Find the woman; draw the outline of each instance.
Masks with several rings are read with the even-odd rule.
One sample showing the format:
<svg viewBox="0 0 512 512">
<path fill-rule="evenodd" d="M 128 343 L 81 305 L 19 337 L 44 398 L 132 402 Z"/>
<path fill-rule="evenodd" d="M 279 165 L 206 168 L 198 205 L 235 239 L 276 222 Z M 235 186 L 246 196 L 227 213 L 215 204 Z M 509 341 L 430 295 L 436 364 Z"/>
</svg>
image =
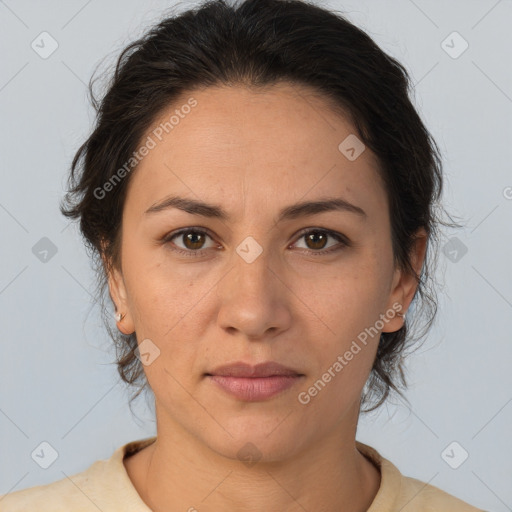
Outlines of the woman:
<svg viewBox="0 0 512 512">
<path fill-rule="evenodd" d="M 401 356 L 413 338 L 407 329 L 406 314 L 411 305 L 431 323 L 435 310 L 427 250 L 433 246 L 440 221 L 434 207 L 443 187 L 438 149 L 408 98 L 408 74 L 399 63 L 382 52 L 367 35 L 340 16 L 301 1 L 249 0 L 232 8 L 219 0 L 163 21 L 123 51 L 107 94 L 98 104 L 97 126 L 73 159 L 70 190 L 61 212 L 79 221 L 83 236 L 98 258 L 101 283 L 108 289 L 116 314 L 119 373 L 125 381 L 154 392 L 158 436 L 122 445 L 108 460 L 99 461 L 72 478 L 4 495 L 1 510 L 201 511 L 474 511 L 479 510 L 431 485 L 404 476 L 374 449 L 355 440 L 359 411 L 374 409 L 405 385 Z"/>
</svg>

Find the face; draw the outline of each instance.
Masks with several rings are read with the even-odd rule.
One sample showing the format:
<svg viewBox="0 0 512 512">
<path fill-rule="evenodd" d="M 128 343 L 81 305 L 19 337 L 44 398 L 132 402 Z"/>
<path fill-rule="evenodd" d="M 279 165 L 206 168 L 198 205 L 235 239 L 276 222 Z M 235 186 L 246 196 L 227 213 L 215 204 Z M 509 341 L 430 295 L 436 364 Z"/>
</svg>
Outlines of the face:
<svg viewBox="0 0 512 512">
<path fill-rule="evenodd" d="M 396 310 L 405 312 L 415 292 L 415 279 L 394 268 L 387 194 L 377 172 L 377 160 L 370 150 L 354 146 L 355 128 L 309 89 L 282 83 L 256 92 L 242 87 L 211 87 L 188 94 L 162 114 L 142 140 L 149 148 L 130 180 L 122 218 L 121 268 L 109 276 L 110 293 L 119 311 L 126 315 L 118 325 L 126 333 L 136 332 L 148 382 L 154 392 L 159 435 L 187 435 L 218 453 L 234 459 L 249 441 L 267 461 L 281 459 L 340 435 L 355 435 L 351 429 L 357 420 L 361 391 L 371 370 L 381 332 L 394 331 L 404 325 Z M 296 376 L 258 378 L 210 377 L 218 366 L 240 362 L 254 365 L 272 360 L 294 371 Z M 339 207 L 316 207 L 290 208 L 294 205 L 335 199 Z M 418 243 L 416 265 L 420 269 L 426 245 Z M 192 208 L 192 203 L 165 200 L 176 197 L 209 205 Z M 177 109 L 172 128 L 161 129 Z"/>
</svg>

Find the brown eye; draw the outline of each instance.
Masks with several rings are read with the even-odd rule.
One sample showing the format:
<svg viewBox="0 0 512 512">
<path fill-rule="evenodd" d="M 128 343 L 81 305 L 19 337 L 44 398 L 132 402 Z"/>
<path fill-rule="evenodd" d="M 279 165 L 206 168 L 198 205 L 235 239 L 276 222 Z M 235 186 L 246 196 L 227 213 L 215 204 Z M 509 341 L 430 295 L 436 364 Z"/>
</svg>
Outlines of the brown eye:
<svg viewBox="0 0 512 512">
<path fill-rule="evenodd" d="M 188 228 L 170 234 L 163 238 L 162 242 L 166 244 L 170 244 L 170 249 L 186 256 L 202 256 L 208 248 L 213 248 L 213 246 L 205 247 L 206 238 L 214 239 L 205 231 L 200 229 Z M 325 255 L 342 249 L 346 247 L 350 246 L 350 241 L 343 235 L 339 233 L 322 229 L 311 229 L 302 233 L 298 240 L 305 240 L 306 245 L 305 249 L 309 254 L 318 255 Z M 338 243 L 328 245 L 330 239 Z M 183 244 L 179 246 L 178 242 Z"/>
<path fill-rule="evenodd" d="M 206 234 L 194 231 L 191 231 L 181 235 L 182 239 L 186 248 L 191 250 L 200 249 L 204 243 L 205 235 Z"/>
<path fill-rule="evenodd" d="M 163 243 L 171 244 L 171 249 L 181 254 L 189 256 L 201 256 L 209 247 L 205 247 L 205 242 L 207 238 L 212 238 L 209 234 L 202 230 L 190 228 L 188 228 L 170 234 L 162 239 Z M 179 242 L 183 245 L 180 245 L 176 242 Z"/>
<path fill-rule="evenodd" d="M 312 232 L 304 236 L 307 243 L 310 248 L 315 249 L 323 249 L 327 243 L 328 235 L 322 232 Z"/>
<path fill-rule="evenodd" d="M 312 254 L 317 253 L 320 255 L 330 253 L 341 249 L 350 245 L 350 243 L 346 237 L 338 233 L 326 230 L 315 229 L 303 232 L 298 240 L 305 239 L 306 249 L 310 249 L 308 252 Z M 329 239 L 333 239 L 338 242 L 327 246 Z"/>
</svg>

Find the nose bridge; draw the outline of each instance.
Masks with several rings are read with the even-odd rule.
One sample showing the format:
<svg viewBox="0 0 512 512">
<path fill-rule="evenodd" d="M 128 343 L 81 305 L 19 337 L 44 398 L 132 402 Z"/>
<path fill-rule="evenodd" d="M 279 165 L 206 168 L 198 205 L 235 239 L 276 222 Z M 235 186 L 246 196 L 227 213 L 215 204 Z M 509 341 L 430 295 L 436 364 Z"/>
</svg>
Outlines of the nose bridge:
<svg viewBox="0 0 512 512">
<path fill-rule="evenodd" d="M 233 261 L 235 267 L 233 270 L 234 284 L 240 288 L 236 290 L 237 295 L 246 293 L 249 297 L 255 293 L 259 296 L 265 295 L 269 292 L 273 285 L 272 273 L 269 269 L 271 257 L 270 249 L 267 243 L 263 240 L 263 236 L 258 236 L 259 241 L 253 236 L 247 236 L 236 246 Z"/>
<path fill-rule="evenodd" d="M 242 208 L 237 223 L 236 236 L 239 241 L 234 247 L 233 262 L 235 266 L 234 272 L 235 280 L 246 290 L 239 290 L 238 293 L 248 293 L 252 290 L 261 294 L 272 294 L 275 286 L 282 286 L 273 274 L 278 271 L 280 257 L 273 245 L 276 241 L 278 243 L 269 195 L 261 186 L 252 185 L 247 175 L 243 172 L 242 179 Z"/>
<path fill-rule="evenodd" d="M 273 258 L 268 248 L 258 242 L 254 236 L 248 236 L 234 248 L 231 270 L 219 284 L 218 296 L 220 301 L 219 312 L 219 322 L 224 329 L 234 329 L 243 333 L 247 337 L 255 338 L 263 336 L 268 329 L 281 330 L 289 319 L 283 291 L 283 284 L 275 275 L 277 269 L 272 269 L 272 263 L 278 258 Z"/>
</svg>

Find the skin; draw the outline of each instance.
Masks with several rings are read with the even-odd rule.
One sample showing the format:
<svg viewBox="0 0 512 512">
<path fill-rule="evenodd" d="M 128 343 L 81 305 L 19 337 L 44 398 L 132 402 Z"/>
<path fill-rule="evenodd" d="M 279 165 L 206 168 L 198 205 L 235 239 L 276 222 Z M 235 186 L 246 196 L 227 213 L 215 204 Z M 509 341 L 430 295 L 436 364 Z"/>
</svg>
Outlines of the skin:
<svg viewBox="0 0 512 512">
<path fill-rule="evenodd" d="M 126 335 L 135 331 L 139 343 L 148 337 L 161 352 L 144 370 L 155 397 L 157 441 L 123 462 L 138 493 L 152 510 L 245 511 L 280 510 L 367 511 L 380 486 L 380 471 L 356 449 L 355 440 L 361 393 L 376 355 L 378 334 L 306 405 L 299 403 L 298 394 L 312 386 L 350 346 L 353 340 L 397 302 L 405 313 L 417 287 L 413 276 L 394 268 L 387 196 L 377 171 L 377 160 L 368 147 L 355 161 L 348 161 L 337 146 L 356 129 L 310 89 L 283 83 L 257 91 L 240 86 L 206 88 L 183 96 L 157 119 L 152 129 L 193 96 L 199 104 L 141 161 L 130 181 L 122 218 L 121 267 L 109 274 L 109 291 L 118 311 L 126 315 L 117 325 Z M 219 365 L 237 361 L 256 363 L 272 360 L 290 367 L 305 375 L 295 386 L 267 400 L 248 402 L 229 396 L 203 375 Z M 276 223 L 278 212 L 287 205 L 327 197 L 342 197 L 366 211 L 366 218 L 347 211 L 330 211 Z M 145 210 L 171 194 L 222 205 L 231 217 L 228 221 L 209 218 L 172 209 L 145 215 Z M 307 228 L 323 228 L 347 236 L 351 244 L 345 247 L 334 238 L 314 242 L 299 233 Z M 195 246 L 180 235 L 165 243 L 159 240 L 183 227 L 209 231 Z M 235 250 L 250 235 L 264 251 L 249 264 Z M 236 454 L 250 441 L 262 456 L 256 464 L 248 467 Z M 426 236 L 421 232 L 411 254 L 418 273 L 425 257 Z M 403 318 L 396 316 L 381 329 L 388 333 L 403 326 Z M 203 250 L 202 255 L 189 257 L 173 251 L 172 247 L 190 252 Z M 338 246 L 340 250 L 326 254 L 327 249 Z"/>
</svg>

